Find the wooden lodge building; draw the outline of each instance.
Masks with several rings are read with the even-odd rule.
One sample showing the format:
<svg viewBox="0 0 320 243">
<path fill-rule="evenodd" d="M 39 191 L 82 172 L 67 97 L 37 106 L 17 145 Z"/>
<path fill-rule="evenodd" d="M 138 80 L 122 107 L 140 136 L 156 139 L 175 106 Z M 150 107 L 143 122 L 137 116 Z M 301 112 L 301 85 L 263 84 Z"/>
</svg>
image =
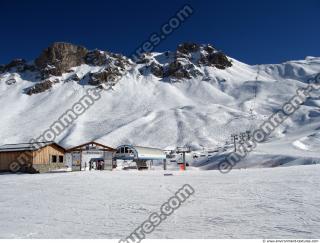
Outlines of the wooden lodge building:
<svg viewBox="0 0 320 243">
<path fill-rule="evenodd" d="M 59 145 L 53 142 L 43 142 L 39 143 L 29 143 L 11 144 L 7 144 L 0 146 L 0 171 L 5 171 L 18 172 L 18 171 L 35 173 L 48 171 L 52 169 L 59 169 L 64 167 L 64 161 L 65 149 Z"/>
<path fill-rule="evenodd" d="M 17 171 L 33 173 L 54 171 L 59 169 L 84 170 L 88 165 L 82 158 L 84 153 L 100 153 L 99 156 L 108 163 L 109 166 L 112 170 L 112 156 L 115 150 L 115 149 L 93 141 L 66 149 L 54 142 L 25 143 L 15 144 L 7 144 L 0 146 L 0 172 L 19 172 Z M 78 157 L 74 159 L 74 155 L 78 155 Z"/>
</svg>

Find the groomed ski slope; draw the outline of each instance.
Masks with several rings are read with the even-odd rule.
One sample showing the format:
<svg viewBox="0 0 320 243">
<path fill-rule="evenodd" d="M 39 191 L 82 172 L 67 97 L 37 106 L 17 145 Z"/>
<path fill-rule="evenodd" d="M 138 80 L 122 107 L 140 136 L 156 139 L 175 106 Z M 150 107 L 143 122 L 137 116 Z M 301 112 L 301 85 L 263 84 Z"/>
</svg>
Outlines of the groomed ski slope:
<svg viewBox="0 0 320 243">
<path fill-rule="evenodd" d="M 308 165 L 283 168 L 250 169 L 234 170 L 227 174 L 222 174 L 217 171 L 174 171 L 172 176 L 163 176 L 163 171 L 95 171 L 33 175 L 23 174 L 19 175 L 9 174 L 1 175 L 0 189 L 1 193 L 0 204 L 0 238 L 122 238 L 128 235 L 149 217 L 152 212 L 158 212 L 162 203 L 166 202 L 180 187 L 186 183 L 190 184 L 196 191 L 191 197 L 152 233 L 146 238 L 309 238 L 320 238 L 320 196 L 318 192 L 320 184 L 319 176 L 320 170 L 320 165 Z"/>
</svg>

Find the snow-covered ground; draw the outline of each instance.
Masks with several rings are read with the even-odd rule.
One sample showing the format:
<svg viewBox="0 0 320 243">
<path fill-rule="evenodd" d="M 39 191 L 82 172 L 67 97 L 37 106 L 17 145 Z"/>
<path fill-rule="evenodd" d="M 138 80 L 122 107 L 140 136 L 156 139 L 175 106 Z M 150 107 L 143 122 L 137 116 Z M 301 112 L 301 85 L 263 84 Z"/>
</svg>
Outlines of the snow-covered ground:
<svg viewBox="0 0 320 243">
<path fill-rule="evenodd" d="M 25 174 L 18 175 L 10 174 L 0 175 L 0 238 L 122 238 L 128 235 L 149 217 L 152 212 L 158 212 L 161 204 L 165 202 L 184 184 L 188 183 L 195 189 L 195 193 L 178 209 L 151 234 L 146 238 L 320 238 L 320 196 L 318 192 L 320 185 L 319 175 L 320 171 L 320 165 L 309 165 L 263 169 L 232 170 L 229 174 L 222 174 L 217 171 L 201 171 L 195 170 L 183 172 L 173 171 L 173 176 L 164 176 L 162 171 L 94 171 L 31 175 Z"/>
</svg>

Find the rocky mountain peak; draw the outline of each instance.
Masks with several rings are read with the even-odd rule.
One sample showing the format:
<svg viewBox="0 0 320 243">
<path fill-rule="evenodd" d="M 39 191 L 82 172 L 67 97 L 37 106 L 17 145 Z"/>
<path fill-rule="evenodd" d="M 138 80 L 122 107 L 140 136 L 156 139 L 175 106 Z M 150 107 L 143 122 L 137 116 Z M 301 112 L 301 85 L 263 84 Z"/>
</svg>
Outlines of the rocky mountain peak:
<svg viewBox="0 0 320 243">
<path fill-rule="evenodd" d="M 95 86 L 99 86 L 107 83 L 114 86 L 124 73 L 132 68 L 137 68 L 142 75 L 153 75 L 162 80 L 169 80 L 172 82 L 195 78 L 205 78 L 205 72 L 204 68 L 209 67 L 221 69 L 231 68 L 232 64 L 227 56 L 210 45 L 202 45 L 189 42 L 183 43 L 178 45 L 175 51 L 167 51 L 163 53 L 143 53 L 138 61 L 134 62 L 123 55 L 97 49 L 93 50 L 89 50 L 82 46 L 72 44 L 63 42 L 56 42 L 42 51 L 40 55 L 34 62 L 28 63 L 23 59 L 15 59 L 8 64 L 0 66 L 0 73 L 9 73 L 13 74 L 27 71 L 34 72 L 32 76 L 38 83 L 25 89 L 25 93 L 30 95 L 40 93 L 52 88 L 52 86 L 60 82 L 67 82 L 72 81 Z M 86 71 L 78 73 L 78 67 L 83 64 L 90 66 L 84 68 Z M 13 78 L 8 84 L 14 84 L 17 80 Z"/>
<path fill-rule="evenodd" d="M 187 54 L 194 52 L 196 52 L 200 50 L 200 45 L 199 45 L 195 43 L 185 42 L 187 43 L 182 43 L 178 45 L 177 50 L 177 52 Z"/>
<path fill-rule="evenodd" d="M 160 54 L 153 55 L 150 53 L 144 53 L 141 57 L 137 64 L 143 65 L 140 69 L 140 74 L 145 74 L 150 73 L 159 78 L 174 80 L 188 79 L 200 77 L 204 75 L 201 71 L 201 67 L 212 67 L 220 69 L 224 69 L 228 68 L 232 66 L 232 64 L 228 57 L 223 53 L 219 51 L 209 44 L 201 45 L 194 43 L 187 42 L 185 43 L 179 44 L 175 52 L 167 52 Z"/>
<path fill-rule="evenodd" d="M 201 45 L 194 43 L 182 43 L 177 47 L 176 56 L 177 59 L 180 58 L 188 60 L 192 63 L 196 65 L 212 66 L 221 69 L 225 69 L 232 66 L 231 62 L 223 52 L 219 51 L 209 44 Z"/>
<path fill-rule="evenodd" d="M 32 64 L 28 64 L 26 60 L 18 58 L 16 59 L 14 59 L 9 63 L 5 65 L 1 65 L 0 68 L 0 73 L 7 72 L 23 72 L 28 70 L 31 71 L 35 71 L 36 68 Z"/>
<path fill-rule="evenodd" d="M 68 71 L 72 67 L 78 66 L 85 63 L 85 58 L 88 51 L 87 49 L 81 46 L 75 45 L 68 43 L 60 42 L 56 42 L 44 50 L 41 54 L 35 61 L 36 66 L 40 69 L 44 77 L 51 75 L 55 76 L 59 76 Z"/>
</svg>

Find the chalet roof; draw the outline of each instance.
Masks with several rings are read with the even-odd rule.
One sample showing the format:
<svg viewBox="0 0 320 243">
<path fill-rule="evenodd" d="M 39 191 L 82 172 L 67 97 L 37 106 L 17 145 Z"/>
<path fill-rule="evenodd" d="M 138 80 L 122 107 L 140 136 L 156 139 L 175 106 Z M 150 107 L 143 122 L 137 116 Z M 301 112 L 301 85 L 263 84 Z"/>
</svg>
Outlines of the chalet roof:
<svg viewBox="0 0 320 243">
<path fill-rule="evenodd" d="M 5 144 L 1 146 L 0 147 L 0 152 L 6 152 L 23 151 L 35 151 L 42 148 L 47 146 L 53 144 L 65 150 L 64 148 L 54 142 L 50 141 L 46 142 L 42 142 L 30 143 L 9 144 Z"/>
<path fill-rule="evenodd" d="M 80 151 L 86 150 L 90 150 L 90 146 L 92 147 L 96 147 L 97 150 L 106 151 L 115 151 L 115 149 L 111 147 L 105 145 L 94 141 L 91 141 L 74 147 L 68 148 L 67 147 L 67 152 Z"/>
</svg>

